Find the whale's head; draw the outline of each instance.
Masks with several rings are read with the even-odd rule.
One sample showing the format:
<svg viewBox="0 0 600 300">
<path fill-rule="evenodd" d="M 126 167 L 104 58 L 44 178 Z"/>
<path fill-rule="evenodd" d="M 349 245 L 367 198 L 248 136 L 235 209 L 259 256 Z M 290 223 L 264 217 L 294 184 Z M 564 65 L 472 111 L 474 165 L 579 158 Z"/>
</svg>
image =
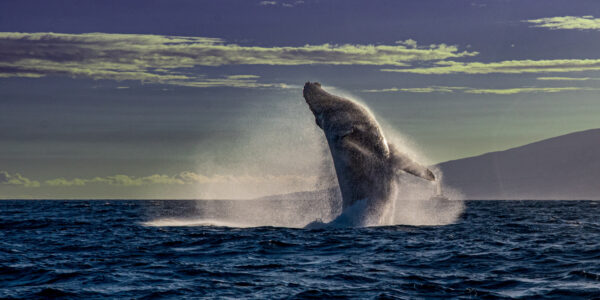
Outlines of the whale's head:
<svg viewBox="0 0 600 300">
<path fill-rule="evenodd" d="M 320 83 L 316 82 L 306 82 L 303 91 L 303 95 L 305 100 L 315 117 L 316 124 L 323 129 L 323 120 L 325 113 L 329 110 L 332 105 L 329 94 L 323 90 Z"/>
<path fill-rule="evenodd" d="M 305 100 L 315 117 L 316 124 L 324 131 L 328 139 L 332 138 L 339 141 L 351 134 L 354 136 L 360 135 L 360 140 L 367 142 L 382 149 L 387 155 L 387 145 L 378 124 L 368 110 L 358 103 L 348 99 L 331 94 L 325 91 L 318 82 L 307 82 L 304 87 L 303 94 Z"/>
<path fill-rule="evenodd" d="M 354 124 L 361 123 L 355 119 L 362 118 L 366 112 L 358 105 L 346 99 L 330 94 L 324 90 L 319 82 L 307 82 L 304 87 L 303 94 L 305 100 L 315 117 L 315 121 L 320 128 L 329 132 L 333 133 L 341 129 L 346 131 Z"/>
</svg>

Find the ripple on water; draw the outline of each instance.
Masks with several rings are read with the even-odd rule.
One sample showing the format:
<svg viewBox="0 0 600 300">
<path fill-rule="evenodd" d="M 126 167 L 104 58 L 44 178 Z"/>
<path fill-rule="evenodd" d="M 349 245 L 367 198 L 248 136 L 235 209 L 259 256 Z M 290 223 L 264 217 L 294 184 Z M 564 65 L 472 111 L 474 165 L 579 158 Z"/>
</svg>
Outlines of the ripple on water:
<svg viewBox="0 0 600 300">
<path fill-rule="evenodd" d="M 235 222 L 206 224 L 206 219 L 195 218 L 196 202 L 174 201 L 2 201 L 0 207 L 0 298 L 194 298 L 200 296 L 215 298 L 365 298 L 388 299 L 425 298 L 592 298 L 600 295 L 600 204 L 588 201 L 468 201 L 462 219 L 449 226 L 392 226 L 372 228 L 303 229 L 267 227 L 234 228 Z"/>
</svg>

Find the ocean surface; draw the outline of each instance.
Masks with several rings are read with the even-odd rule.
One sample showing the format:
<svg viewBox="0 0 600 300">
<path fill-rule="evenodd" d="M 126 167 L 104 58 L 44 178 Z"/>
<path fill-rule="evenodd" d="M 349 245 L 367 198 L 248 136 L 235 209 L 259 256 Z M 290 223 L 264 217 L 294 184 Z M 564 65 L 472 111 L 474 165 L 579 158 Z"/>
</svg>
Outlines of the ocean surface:
<svg viewBox="0 0 600 300">
<path fill-rule="evenodd" d="M 536 299 L 600 298 L 600 202 L 588 201 L 466 201 L 464 212 L 454 224 L 439 226 L 399 226 L 311 230 L 277 227 L 236 228 L 187 223 L 182 221 L 191 218 L 207 205 L 201 201 L 0 201 L 0 298 L 131 298 L 142 299 L 165 298 L 366 298 L 389 299 L 438 298 L 530 298 Z M 159 226 L 151 221 L 166 217 L 179 221 L 169 225 L 196 225 L 194 226 Z"/>
</svg>

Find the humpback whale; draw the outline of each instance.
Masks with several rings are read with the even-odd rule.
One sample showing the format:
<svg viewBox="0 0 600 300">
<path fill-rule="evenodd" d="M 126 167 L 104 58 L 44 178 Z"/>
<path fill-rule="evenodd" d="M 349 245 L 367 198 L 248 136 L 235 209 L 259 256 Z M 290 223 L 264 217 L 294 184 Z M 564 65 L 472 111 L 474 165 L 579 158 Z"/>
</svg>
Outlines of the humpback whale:
<svg viewBox="0 0 600 300">
<path fill-rule="evenodd" d="M 391 221 L 390 206 L 397 191 L 397 182 L 399 174 L 405 172 L 430 181 L 436 180 L 434 174 L 427 168 L 417 163 L 399 151 L 394 145 L 387 142 L 379 125 L 371 113 L 363 106 L 351 100 L 330 94 L 324 90 L 318 82 L 307 82 L 304 87 L 303 94 L 305 100 L 314 115 L 317 126 L 323 130 L 329 147 L 342 196 L 342 214 L 331 223 L 344 223 L 350 226 L 363 226 L 387 224 Z"/>
</svg>

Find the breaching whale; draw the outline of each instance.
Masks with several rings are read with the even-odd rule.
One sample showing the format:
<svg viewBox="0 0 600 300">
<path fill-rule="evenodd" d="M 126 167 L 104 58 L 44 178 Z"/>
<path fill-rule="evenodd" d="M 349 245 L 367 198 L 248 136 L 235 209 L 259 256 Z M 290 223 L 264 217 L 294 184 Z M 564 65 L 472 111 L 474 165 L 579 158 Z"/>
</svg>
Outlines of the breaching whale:
<svg viewBox="0 0 600 300">
<path fill-rule="evenodd" d="M 396 193 L 397 185 L 397 180 L 399 173 L 405 172 L 431 181 L 436 180 L 434 174 L 427 168 L 418 164 L 400 152 L 391 144 L 387 142 L 379 125 L 373 116 L 365 107 L 353 101 L 327 93 L 318 82 L 307 82 L 304 87 L 303 94 L 305 100 L 314 115 L 316 123 L 324 132 L 332 156 L 337 177 L 342 196 L 342 214 L 331 223 L 341 223 L 351 226 L 363 226 L 387 224 L 391 216 L 386 213 Z M 306 227 L 319 227 L 310 225 Z"/>
</svg>

